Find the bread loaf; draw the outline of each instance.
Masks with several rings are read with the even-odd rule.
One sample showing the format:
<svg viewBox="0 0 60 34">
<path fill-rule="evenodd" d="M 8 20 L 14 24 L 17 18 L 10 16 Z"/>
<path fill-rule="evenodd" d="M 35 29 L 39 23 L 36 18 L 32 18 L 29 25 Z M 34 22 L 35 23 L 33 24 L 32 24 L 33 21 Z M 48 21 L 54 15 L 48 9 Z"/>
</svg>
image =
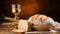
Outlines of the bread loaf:
<svg viewBox="0 0 60 34">
<path fill-rule="evenodd" d="M 51 30 L 49 29 L 53 28 L 53 26 L 57 25 L 55 24 L 53 19 L 45 15 L 36 14 L 36 15 L 31 16 L 28 21 L 32 24 L 34 25 L 32 27 L 36 30 L 40 31 Z"/>
<path fill-rule="evenodd" d="M 34 25 L 46 25 L 55 26 L 54 20 L 51 18 L 45 15 L 36 14 L 36 15 L 31 16 L 29 19 L 30 23 L 32 23 Z"/>
</svg>

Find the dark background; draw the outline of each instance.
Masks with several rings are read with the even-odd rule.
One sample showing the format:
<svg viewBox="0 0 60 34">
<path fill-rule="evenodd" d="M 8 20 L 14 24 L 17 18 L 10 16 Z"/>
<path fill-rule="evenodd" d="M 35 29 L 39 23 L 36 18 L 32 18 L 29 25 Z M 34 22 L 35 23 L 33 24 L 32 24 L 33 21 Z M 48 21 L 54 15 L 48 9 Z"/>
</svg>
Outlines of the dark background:
<svg viewBox="0 0 60 34">
<path fill-rule="evenodd" d="M 10 9 L 12 9 L 11 5 L 14 4 L 19 5 L 17 4 L 21 4 L 21 8 L 22 10 L 18 16 L 19 16 L 19 18 L 23 19 L 27 19 L 32 15 L 36 14 L 40 13 L 38 14 L 43 14 L 49 16 L 55 20 L 56 21 L 60 22 L 60 4 L 58 0 L 0 0 L 0 16 L 3 15 L 8 17 L 12 17 L 13 19 L 14 15 L 11 11 L 13 11 Z"/>
</svg>

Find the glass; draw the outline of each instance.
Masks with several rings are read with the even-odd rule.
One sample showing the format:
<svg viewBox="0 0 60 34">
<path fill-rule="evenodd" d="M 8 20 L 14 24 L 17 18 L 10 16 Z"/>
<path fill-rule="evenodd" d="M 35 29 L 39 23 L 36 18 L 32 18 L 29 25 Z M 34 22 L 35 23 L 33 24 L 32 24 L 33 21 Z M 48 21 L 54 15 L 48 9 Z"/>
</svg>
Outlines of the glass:
<svg viewBox="0 0 60 34">
<path fill-rule="evenodd" d="M 19 19 L 18 15 L 21 11 L 21 6 L 22 5 L 18 4 L 17 9 L 15 5 L 16 4 L 12 4 L 12 12 L 15 16 L 14 19 Z"/>
</svg>

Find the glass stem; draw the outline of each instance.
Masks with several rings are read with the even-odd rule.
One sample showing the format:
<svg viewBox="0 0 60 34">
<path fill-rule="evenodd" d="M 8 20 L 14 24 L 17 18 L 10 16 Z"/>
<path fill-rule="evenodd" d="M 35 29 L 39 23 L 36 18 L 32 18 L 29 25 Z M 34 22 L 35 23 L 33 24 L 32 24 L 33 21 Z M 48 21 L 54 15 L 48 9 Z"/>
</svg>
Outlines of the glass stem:
<svg viewBox="0 0 60 34">
<path fill-rule="evenodd" d="M 18 14 L 15 14 L 15 18 L 13 19 L 18 19 L 20 18 L 16 15 Z"/>
</svg>

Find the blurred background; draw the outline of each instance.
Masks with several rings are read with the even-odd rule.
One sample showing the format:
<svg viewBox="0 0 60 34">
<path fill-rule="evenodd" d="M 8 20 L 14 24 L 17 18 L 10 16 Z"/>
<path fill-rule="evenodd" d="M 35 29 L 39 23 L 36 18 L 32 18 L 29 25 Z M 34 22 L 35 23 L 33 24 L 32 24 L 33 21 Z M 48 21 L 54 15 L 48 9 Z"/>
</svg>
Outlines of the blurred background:
<svg viewBox="0 0 60 34">
<path fill-rule="evenodd" d="M 43 14 L 48 16 L 52 18 L 56 21 L 60 22 L 60 7 L 59 9 L 60 5 L 60 4 L 58 0 L 0 0 L 0 19 L 4 17 L 2 16 L 6 16 L 9 17 L 14 18 L 14 14 L 12 12 L 12 6 L 11 8 L 12 4 L 17 4 L 15 5 L 20 4 L 21 4 L 21 8 L 22 10 L 19 14 L 19 16 L 18 14 L 19 18 L 23 19 L 27 19 L 31 16 L 35 14 Z"/>
</svg>

